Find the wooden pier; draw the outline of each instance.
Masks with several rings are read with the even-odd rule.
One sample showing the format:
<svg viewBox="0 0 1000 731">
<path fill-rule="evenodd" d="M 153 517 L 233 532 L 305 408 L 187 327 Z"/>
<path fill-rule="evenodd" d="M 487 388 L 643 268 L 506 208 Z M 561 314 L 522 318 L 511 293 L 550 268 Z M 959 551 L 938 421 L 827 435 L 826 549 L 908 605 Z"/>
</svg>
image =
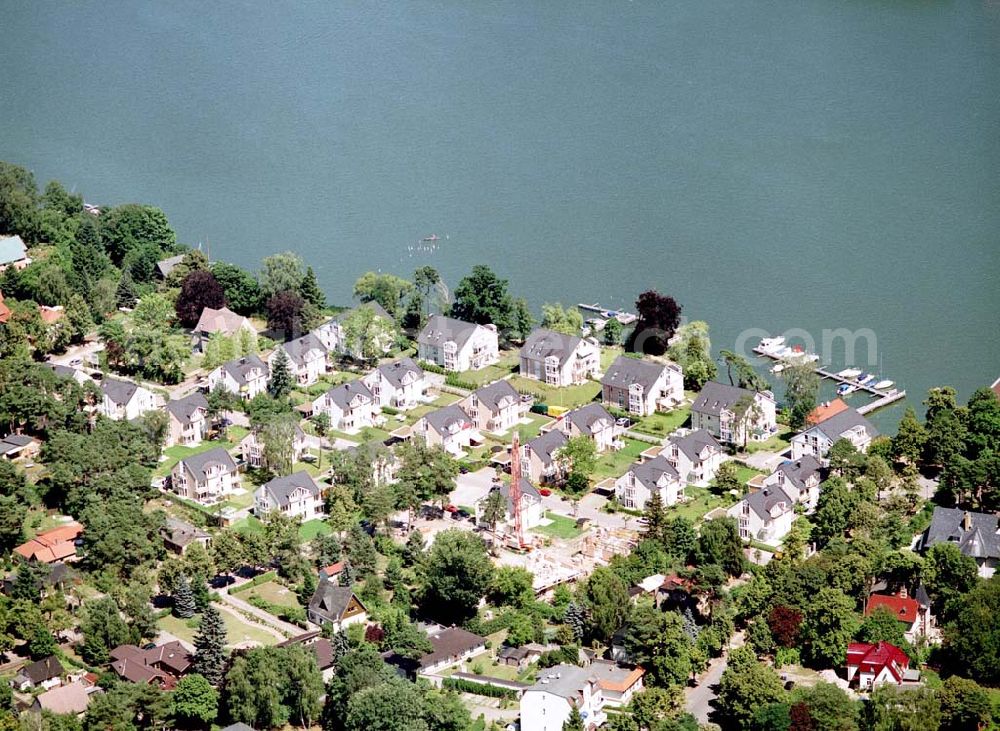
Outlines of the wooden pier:
<svg viewBox="0 0 1000 731">
<path fill-rule="evenodd" d="M 575 306 L 582 311 L 595 313 L 608 320 L 608 313 L 613 313 L 613 316 L 623 325 L 628 325 L 637 321 L 638 317 L 636 314 L 604 307 L 597 303 L 590 304 L 580 303 Z"/>
<path fill-rule="evenodd" d="M 874 397 L 872 401 L 857 408 L 856 412 L 863 415 L 884 407 L 903 399 L 906 397 L 906 391 L 901 389 L 879 390 L 870 385 L 862 385 L 852 378 L 846 378 L 839 375 L 822 367 L 815 367 L 814 371 L 822 378 L 832 380 L 840 384 L 849 384 L 859 391 L 863 391 Z M 765 351 L 758 346 L 752 350 L 756 355 L 786 364 L 793 363 L 791 359 L 783 358 L 773 353 Z"/>
</svg>

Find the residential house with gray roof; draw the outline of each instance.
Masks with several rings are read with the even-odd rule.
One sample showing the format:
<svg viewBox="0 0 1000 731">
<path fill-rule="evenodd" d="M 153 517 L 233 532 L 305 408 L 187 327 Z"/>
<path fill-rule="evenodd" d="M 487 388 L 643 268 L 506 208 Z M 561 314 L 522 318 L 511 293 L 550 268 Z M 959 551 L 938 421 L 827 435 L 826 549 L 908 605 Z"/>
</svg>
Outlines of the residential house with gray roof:
<svg viewBox="0 0 1000 731">
<path fill-rule="evenodd" d="M 820 491 L 820 485 L 823 479 L 823 466 L 817 458 L 811 455 L 806 455 L 797 460 L 785 460 L 768 476 L 763 480 L 764 485 L 778 487 L 785 491 L 795 502 L 804 506 L 806 513 L 812 513 L 816 507 Z"/>
<path fill-rule="evenodd" d="M 99 409 L 100 413 L 112 420 L 133 420 L 145 413 L 157 409 L 156 399 L 153 393 L 141 386 L 133 382 L 111 377 L 104 377 L 101 382 L 100 388 L 103 396 Z"/>
<path fill-rule="evenodd" d="M 520 350 L 520 372 L 521 376 L 559 387 L 581 384 L 598 374 L 600 366 L 600 347 L 596 340 L 557 332 L 543 328 L 539 328 L 532 332 Z"/>
<path fill-rule="evenodd" d="M 164 526 L 159 531 L 165 547 L 170 551 L 182 556 L 191 545 L 199 544 L 207 548 L 211 540 L 210 534 L 186 522 L 167 515 Z"/>
<path fill-rule="evenodd" d="M 519 483 L 520 489 L 521 514 L 522 526 L 525 531 L 540 525 L 543 515 L 540 492 L 527 478 L 522 477 Z M 506 481 L 493 485 L 488 494 L 479 499 L 476 504 L 476 516 L 477 524 L 482 525 L 484 521 L 484 510 L 489 498 L 489 494 L 495 491 L 500 493 L 505 500 L 506 508 L 504 516 L 497 522 L 496 530 L 502 533 L 505 528 L 513 526 L 514 501 L 511 496 L 509 482 Z"/>
<path fill-rule="evenodd" d="M 217 447 L 205 452 L 185 457 L 178 461 L 171 472 L 171 481 L 173 490 L 182 497 L 207 505 L 217 503 L 240 487 L 240 481 L 237 466 L 233 459 L 225 449 Z"/>
<path fill-rule="evenodd" d="M 773 436 L 777 429 L 775 400 L 769 391 L 757 392 L 709 380 L 703 387 L 691 407 L 691 429 L 705 429 L 722 442 L 740 445 L 747 441 L 765 441 Z M 748 406 L 741 417 L 739 413 L 743 404 Z"/>
<path fill-rule="evenodd" d="M 473 419 L 456 403 L 433 411 L 420 418 L 414 425 L 412 431 L 414 435 L 423 437 L 428 446 L 440 446 L 454 456 L 461 457 L 474 441 L 478 443 L 482 441 L 482 436 L 477 433 Z"/>
<path fill-rule="evenodd" d="M 187 446 L 195 446 L 201 443 L 206 437 L 209 425 L 208 420 L 208 402 L 204 395 L 197 391 L 185 397 L 168 401 L 165 406 L 168 417 L 165 445 L 169 447 L 176 445 Z"/>
<path fill-rule="evenodd" d="M 462 321 L 440 315 L 432 315 L 417 338 L 419 359 L 439 365 L 448 371 L 459 372 L 478 370 L 495 363 L 499 360 L 499 341 L 496 327 L 492 324 L 481 325 Z"/>
<path fill-rule="evenodd" d="M 863 416 L 854 409 L 849 407 L 793 436 L 791 440 L 791 457 L 796 460 L 809 454 L 821 460 L 825 457 L 834 443 L 841 439 L 846 439 L 860 452 L 866 452 L 873 438 L 878 435 L 877 429 Z"/>
<path fill-rule="evenodd" d="M 521 728 L 533 731 L 562 731 L 574 707 L 584 719 L 587 728 L 597 728 L 603 725 L 607 717 L 604 708 L 605 703 L 599 679 L 589 666 L 581 667 L 574 665 L 563 664 L 540 670 L 536 683 L 523 691 L 520 701 L 520 718 Z"/>
<path fill-rule="evenodd" d="M 675 504 L 684 497 L 685 482 L 673 464 L 661 454 L 651 459 L 633 463 L 627 472 L 617 479 L 615 485 L 615 493 L 618 500 L 624 507 L 636 510 L 644 510 L 647 502 L 654 493 L 658 493 L 664 505 L 670 506 Z"/>
<path fill-rule="evenodd" d="M 319 583 L 309 603 L 307 610 L 308 620 L 317 625 L 331 624 L 335 631 L 340 631 L 353 624 L 367 622 L 367 612 L 365 606 L 349 587 L 342 587 L 328 580 L 324 580 Z"/>
<path fill-rule="evenodd" d="M 661 453 L 676 469 L 682 481 L 691 484 L 707 484 L 714 476 L 724 457 L 724 451 L 721 445 L 708 430 L 700 429 L 681 434 L 676 434 L 670 438 Z"/>
<path fill-rule="evenodd" d="M 523 413 L 521 396 L 507 380 L 500 380 L 477 389 L 459 403 L 472 420 L 477 429 L 496 433 L 506 432 L 517 424 Z"/>
<path fill-rule="evenodd" d="M 594 441 L 598 453 L 603 453 L 614 448 L 616 440 L 616 433 L 615 418 L 599 403 L 589 403 L 565 414 L 557 420 L 557 427 L 568 437 L 586 436 Z"/>
<path fill-rule="evenodd" d="M 759 490 L 753 491 L 727 510 L 727 515 L 736 519 L 739 525 L 740 537 L 747 541 L 754 540 L 773 546 L 780 545 L 790 530 L 795 517 L 794 509 L 795 499 L 778 486 L 765 486 Z"/>
<path fill-rule="evenodd" d="M 371 392 L 378 408 L 389 407 L 400 410 L 406 410 L 416 407 L 425 397 L 427 386 L 424 370 L 411 358 L 402 358 L 378 366 L 362 379 Z"/>
<path fill-rule="evenodd" d="M 252 429 L 239 443 L 241 459 L 249 467 L 255 469 L 264 469 L 268 468 L 263 442 L 259 429 Z M 296 424 L 293 429 L 292 448 L 292 462 L 301 462 L 306 450 L 306 436 L 303 430 Z"/>
<path fill-rule="evenodd" d="M 183 261 L 185 254 L 180 254 L 166 258 L 157 262 L 156 267 L 156 272 L 161 279 L 166 279 L 177 265 Z"/>
<path fill-rule="evenodd" d="M 532 482 L 539 484 L 554 483 L 562 479 L 564 470 L 562 465 L 558 458 L 558 453 L 568 440 L 567 436 L 561 431 L 557 429 L 553 429 L 538 436 L 522 445 L 522 467 Z"/>
<path fill-rule="evenodd" d="M 0 274 L 9 268 L 20 270 L 26 268 L 32 261 L 27 253 L 27 248 L 20 236 L 16 235 L 10 236 L 0 236 Z"/>
<path fill-rule="evenodd" d="M 620 355 L 607 370 L 602 379 L 602 400 L 605 405 L 612 406 L 639 417 L 651 415 L 658 411 L 667 411 L 681 404 L 684 399 L 683 372 L 680 366 L 672 362 L 662 363 Z"/>
<path fill-rule="evenodd" d="M 64 378 L 69 378 L 80 384 L 93 381 L 90 375 L 81 369 L 49 362 L 48 367 L 58 376 Z"/>
<path fill-rule="evenodd" d="M 920 550 L 925 551 L 938 543 L 951 543 L 957 546 L 962 554 L 975 559 L 980 577 L 989 578 L 994 575 L 1000 555 L 1000 527 L 997 514 L 982 513 L 954 508 L 935 507 L 930 525 L 925 532 L 920 542 Z"/>
<path fill-rule="evenodd" d="M 350 433 L 354 433 L 366 427 L 375 426 L 376 415 L 380 409 L 371 391 L 363 380 L 354 380 L 335 386 L 312 402 L 313 414 L 325 413 L 329 417 L 330 426 L 334 429 Z"/>
<path fill-rule="evenodd" d="M 279 352 L 284 352 L 288 358 L 290 370 L 296 383 L 300 386 L 308 386 L 316 383 L 320 375 L 326 373 L 328 350 L 317 336 L 311 332 L 301 337 L 287 342 L 277 346 L 268 359 L 269 368 L 273 371 Z"/>
<path fill-rule="evenodd" d="M 262 517 L 273 511 L 277 511 L 287 516 L 299 519 L 303 522 L 323 517 L 325 513 L 323 490 L 306 471 L 300 471 L 291 475 L 274 478 L 257 489 L 254 494 L 255 516 Z"/>
<path fill-rule="evenodd" d="M 210 391 L 222 387 L 246 401 L 250 401 L 256 396 L 266 392 L 270 373 L 269 366 L 255 354 L 250 354 L 224 363 L 213 370 L 208 374 L 207 381 Z"/>
</svg>

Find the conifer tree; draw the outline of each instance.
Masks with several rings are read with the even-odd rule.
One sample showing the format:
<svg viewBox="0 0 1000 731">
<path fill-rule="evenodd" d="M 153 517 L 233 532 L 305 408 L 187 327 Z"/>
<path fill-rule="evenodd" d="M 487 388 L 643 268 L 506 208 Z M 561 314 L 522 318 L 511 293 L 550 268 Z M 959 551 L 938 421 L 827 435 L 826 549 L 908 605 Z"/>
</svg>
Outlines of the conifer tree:
<svg viewBox="0 0 1000 731">
<path fill-rule="evenodd" d="M 336 667 L 341 659 L 350 651 L 350 645 L 346 634 L 342 629 L 332 635 L 330 639 L 331 651 L 331 655 L 333 666 Z"/>
<path fill-rule="evenodd" d="M 272 370 L 270 381 L 268 385 L 268 389 L 272 397 L 279 399 L 283 398 L 291 392 L 293 385 L 288 356 L 283 349 L 279 349 Z"/>
<path fill-rule="evenodd" d="M 300 286 L 300 293 L 303 299 L 319 309 L 326 307 L 326 302 L 325 295 L 318 284 L 313 268 L 309 266 Z"/>
<path fill-rule="evenodd" d="M 646 523 L 644 537 L 658 540 L 662 540 L 666 529 L 668 520 L 664 508 L 662 498 L 658 490 L 653 490 L 650 498 L 646 502 L 644 516 Z"/>
<path fill-rule="evenodd" d="M 173 612 L 176 617 L 183 619 L 191 618 L 195 613 L 195 602 L 194 595 L 189 578 L 184 574 L 180 579 L 173 596 Z"/>
<path fill-rule="evenodd" d="M 565 623 L 572 630 L 575 641 L 579 641 L 583 637 L 586 625 L 586 610 L 579 604 L 572 600 L 567 606 L 565 611 L 564 618 Z"/>
<path fill-rule="evenodd" d="M 116 301 L 118 307 L 134 308 L 138 300 L 138 296 L 132 276 L 130 272 L 126 270 L 120 279 L 116 292 Z"/>
<path fill-rule="evenodd" d="M 196 650 L 192 666 L 192 671 L 202 675 L 213 685 L 218 685 L 223 678 L 226 661 L 225 646 L 227 639 L 226 628 L 220 613 L 212 604 L 206 607 L 199 624 L 198 632 L 194 640 Z"/>
<path fill-rule="evenodd" d="M 562 726 L 562 731 L 584 731 L 583 719 L 579 710 L 575 705 L 573 705 L 569 716 Z"/>
</svg>

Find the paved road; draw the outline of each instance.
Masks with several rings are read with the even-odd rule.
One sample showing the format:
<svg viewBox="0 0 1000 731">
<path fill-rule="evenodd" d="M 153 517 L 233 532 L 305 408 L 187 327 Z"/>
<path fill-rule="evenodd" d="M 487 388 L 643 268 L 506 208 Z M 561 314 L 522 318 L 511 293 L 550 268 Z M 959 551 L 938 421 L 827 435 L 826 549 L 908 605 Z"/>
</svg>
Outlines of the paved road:
<svg viewBox="0 0 1000 731">
<path fill-rule="evenodd" d="M 709 723 L 709 715 L 713 709 L 711 704 L 717 696 L 716 692 L 717 686 L 727 666 L 728 659 L 724 656 L 712 660 L 706 673 L 701 677 L 697 686 L 685 688 L 685 710 L 696 718 L 700 724 Z"/>
</svg>

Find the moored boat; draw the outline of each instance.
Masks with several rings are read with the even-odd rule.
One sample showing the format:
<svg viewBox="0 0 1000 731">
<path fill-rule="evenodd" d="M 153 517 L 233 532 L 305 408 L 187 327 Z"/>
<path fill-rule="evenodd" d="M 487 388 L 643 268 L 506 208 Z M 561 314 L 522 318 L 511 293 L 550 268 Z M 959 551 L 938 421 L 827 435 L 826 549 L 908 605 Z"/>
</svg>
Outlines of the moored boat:
<svg viewBox="0 0 1000 731">
<path fill-rule="evenodd" d="M 890 380 L 881 380 L 874 384 L 873 388 L 879 390 L 884 390 L 889 388 L 893 386 L 894 382 Z"/>
<path fill-rule="evenodd" d="M 859 369 L 853 368 L 847 368 L 837 373 L 836 375 L 841 378 L 850 379 L 855 378 L 863 372 Z"/>
</svg>

